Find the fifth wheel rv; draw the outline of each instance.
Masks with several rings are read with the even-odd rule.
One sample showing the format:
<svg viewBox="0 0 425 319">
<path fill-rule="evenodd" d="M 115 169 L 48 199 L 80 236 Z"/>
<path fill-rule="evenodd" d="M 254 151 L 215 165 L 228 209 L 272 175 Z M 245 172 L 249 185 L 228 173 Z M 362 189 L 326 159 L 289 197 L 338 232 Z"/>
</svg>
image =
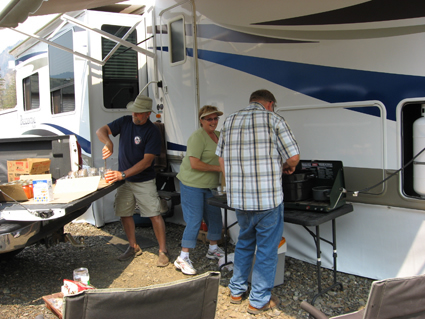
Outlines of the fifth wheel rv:
<svg viewBox="0 0 425 319">
<path fill-rule="evenodd" d="M 84 55 L 66 56 L 34 38 L 23 43 L 11 52 L 17 57 L 17 112 L 12 116 L 19 124 L 20 134 L 37 134 L 49 131 L 74 133 L 81 142 L 88 165 L 100 165 L 100 146 L 96 141 L 94 129 L 126 112 L 122 107 L 149 83 L 147 91 L 157 106 L 158 115 L 165 125 L 168 153 L 173 169 L 178 170 L 188 137 L 198 127 L 197 110 L 205 104 L 215 105 L 227 115 L 246 106 L 249 94 L 256 89 L 265 88 L 276 94 L 278 107 L 276 111 L 287 119 L 300 145 L 302 160 L 337 160 L 344 164 L 346 200 L 353 204 L 354 211 L 338 219 L 338 270 L 371 278 L 384 278 L 425 273 L 425 203 L 421 187 L 425 177 L 419 168 L 425 161 L 422 154 L 416 157 L 424 147 L 419 125 L 414 123 L 422 118 L 425 101 L 425 65 L 422 54 L 425 50 L 425 3 L 420 1 L 373 0 L 369 1 L 268 1 L 267 5 L 257 0 L 230 1 L 189 0 L 185 1 L 159 0 L 145 3 L 144 15 L 117 14 L 89 11 L 65 15 L 36 34 Z M 284 235 L 288 241 L 287 255 L 311 262 L 314 251 L 309 234 L 295 225 L 285 225 Z M 140 48 L 139 52 L 120 47 L 114 64 L 99 64 L 106 56 L 107 43 L 114 47 L 116 39 L 102 40 L 90 31 L 104 31 L 125 37 L 132 26 L 137 35 L 125 41 Z M 332 249 L 324 246 L 322 266 L 332 267 Z M 332 226 L 328 223 L 323 226 L 322 235 L 327 240 Z M 73 20 L 83 21 L 85 26 L 75 25 Z M 102 212 L 107 204 L 93 209 Z M 37 82 L 39 89 L 32 89 Z"/>
</svg>

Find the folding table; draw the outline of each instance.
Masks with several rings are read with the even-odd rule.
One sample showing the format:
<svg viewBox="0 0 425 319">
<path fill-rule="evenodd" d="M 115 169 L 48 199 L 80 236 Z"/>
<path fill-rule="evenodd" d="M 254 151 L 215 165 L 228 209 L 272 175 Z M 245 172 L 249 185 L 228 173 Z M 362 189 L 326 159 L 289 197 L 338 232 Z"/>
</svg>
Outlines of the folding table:
<svg viewBox="0 0 425 319">
<path fill-rule="evenodd" d="M 312 299 L 311 304 L 314 304 L 317 298 L 333 288 L 338 287 L 343 288 L 342 283 L 338 282 L 336 278 L 337 272 L 337 258 L 336 235 L 336 218 L 340 217 L 353 211 L 353 206 L 350 204 L 346 204 L 329 212 L 321 212 L 305 210 L 285 209 L 284 214 L 284 222 L 303 226 L 313 238 L 316 246 L 316 253 L 317 259 L 316 263 L 317 269 L 318 293 Z M 331 245 L 333 249 L 333 274 L 334 280 L 332 285 L 326 288 L 322 289 L 321 256 L 321 247 L 320 249 L 321 240 Z M 223 266 L 228 265 L 227 258 L 227 231 L 230 227 L 234 226 L 237 222 L 234 223 L 229 226 L 227 220 L 228 210 L 232 211 L 236 210 L 228 206 L 226 195 L 221 195 L 208 199 L 208 203 L 213 206 L 223 208 L 224 212 L 224 225 L 225 229 L 224 236 L 225 246 L 224 244 L 225 258 L 225 263 L 220 266 L 220 271 Z M 332 241 L 320 237 L 320 225 L 328 221 L 332 221 Z M 315 227 L 315 232 L 307 228 L 310 226 Z"/>
</svg>

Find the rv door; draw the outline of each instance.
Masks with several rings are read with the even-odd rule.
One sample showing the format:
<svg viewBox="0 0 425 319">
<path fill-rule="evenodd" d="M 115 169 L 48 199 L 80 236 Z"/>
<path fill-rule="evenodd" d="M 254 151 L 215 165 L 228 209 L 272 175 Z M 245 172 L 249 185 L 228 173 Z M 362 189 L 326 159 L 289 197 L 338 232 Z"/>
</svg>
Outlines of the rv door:
<svg viewBox="0 0 425 319">
<path fill-rule="evenodd" d="M 196 40 L 196 30 L 192 2 L 188 1 L 162 9 L 155 8 L 156 12 L 152 29 L 155 33 L 155 40 L 157 49 L 158 77 L 163 83 L 163 87 L 156 97 L 158 112 L 162 114 L 168 140 L 168 154 L 180 156 L 185 149 L 186 142 L 191 133 L 199 127 L 197 116 L 199 108 L 198 87 L 198 80 Z"/>
</svg>

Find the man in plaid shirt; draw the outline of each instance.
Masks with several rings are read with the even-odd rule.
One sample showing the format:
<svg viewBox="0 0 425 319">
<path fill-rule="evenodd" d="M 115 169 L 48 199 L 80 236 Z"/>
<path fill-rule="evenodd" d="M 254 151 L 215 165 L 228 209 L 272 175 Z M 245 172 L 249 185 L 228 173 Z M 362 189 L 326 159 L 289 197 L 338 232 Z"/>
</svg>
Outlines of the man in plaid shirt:
<svg viewBox="0 0 425 319">
<path fill-rule="evenodd" d="M 223 125 L 216 151 L 225 176 L 228 205 L 236 210 L 237 217 L 240 228 L 240 232 L 235 252 L 234 269 L 233 276 L 229 285 L 232 303 L 241 303 L 244 296 L 248 289 L 248 277 L 251 271 L 253 258 L 257 246 L 256 259 L 252 274 L 252 283 L 249 298 L 250 302 L 247 312 L 255 314 L 277 307 L 280 302 L 277 297 L 270 294 L 273 287 L 278 257 L 278 247 L 283 231 L 283 215 L 284 211 L 282 181 L 282 173 L 287 174 L 293 173 L 300 159 L 298 146 L 291 131 L 284 118 L 274 112 L 276 100 L 273 94 L 266 90 L 258 90 L 251 94 L 249 107 L 228 116 Z"/>
</svg>

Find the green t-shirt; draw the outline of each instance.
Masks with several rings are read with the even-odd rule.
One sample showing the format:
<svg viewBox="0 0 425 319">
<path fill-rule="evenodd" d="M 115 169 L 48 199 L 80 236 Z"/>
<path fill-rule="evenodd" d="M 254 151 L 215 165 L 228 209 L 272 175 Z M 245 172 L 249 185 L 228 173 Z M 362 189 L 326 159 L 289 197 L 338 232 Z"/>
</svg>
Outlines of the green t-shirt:
<svg viewBox="0 0 425 319">
<path fill-rule="evenodd" d="M 219 165 L 218 157 L 215 153 L 217 145 L 206 132 L 202 127 L 201 127 L 192 134 L 188 140 L 186 154 L 180 167 L 180 171 L 176 177 L 186 186 L 200 188 L 213 188 L 219 185 L 219 172 L 207 172 L 196 170 L 191 168 L 189 157 L 194 157 L 199 159 L 206 164 L 215 165 Z M 219 137 L 219 132 L 215 130 L 215 134 Z"/>
</svg>

